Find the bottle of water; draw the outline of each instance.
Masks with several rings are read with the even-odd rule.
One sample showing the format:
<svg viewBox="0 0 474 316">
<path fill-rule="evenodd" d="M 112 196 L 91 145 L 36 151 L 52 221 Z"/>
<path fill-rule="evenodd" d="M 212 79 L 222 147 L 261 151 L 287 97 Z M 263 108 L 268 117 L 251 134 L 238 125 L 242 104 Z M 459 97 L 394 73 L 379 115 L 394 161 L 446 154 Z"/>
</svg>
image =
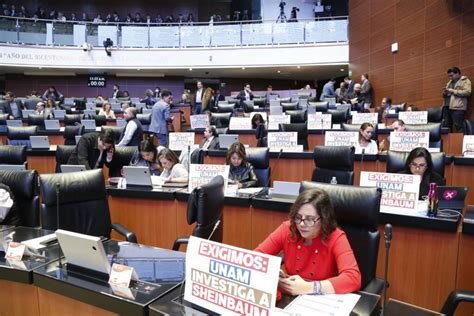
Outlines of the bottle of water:
<svg viewBox="0 0 474 316">
<path fill-rule="evenodd" d="M 332 177 L 331 181 L 330 179 L 330 184 L 335 185 L 333 184 L 337 184 L 337 180 L 336 177 Z"/>
</svg>

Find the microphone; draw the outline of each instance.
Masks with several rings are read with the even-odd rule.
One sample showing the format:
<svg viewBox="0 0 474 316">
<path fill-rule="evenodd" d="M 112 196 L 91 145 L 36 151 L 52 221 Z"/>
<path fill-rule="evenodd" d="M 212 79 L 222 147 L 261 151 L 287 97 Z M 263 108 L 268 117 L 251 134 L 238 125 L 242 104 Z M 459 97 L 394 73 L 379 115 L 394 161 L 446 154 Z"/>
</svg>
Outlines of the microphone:
<svg viewBox="0 0 474 316">
<path fill-rule="evenodd" d="M 385 225 L 384 232 L 385 246 L 386 250 L 385 257 L 385 265 L 384 278 L 383 299 L 381 316 L 383 316 L 386 305 L 387 300 L 386 296 L 387 294 L 388 276 L 389 252 L 391 243 L 392 235 L 392 225 L 388 223 Z"/>
<path fill-rule="evenodd" d="M 178 284 L 177 283 L 177 288 L 179 285 L 180 289 L 178 298 L 180 298 L 184 296 L 184 285 L 186 281 L 186 279 L 185 279 Z M 221 224 L 221 220 L 219 218 L 215 224 L 210 234 L 207 239 L 208 240 L 210 240 L 213 235 L 217 229 L 220 225 Z"/>
<path fill-rule="evenodd" d="M 273 162 L 273 166 L 270 166 L 270 171 L 275 167 L 281 156 L 283 152 L 283 148 L 281 148 L 278 155 L 276 160 Z M 268 188 L 270 186 L 270 182 L 271 178 L 270 176 L 268 179 L 265 187 Z"/>
<path fill-rule="evenodd" d="M 60 184 L 58 181 L 55 185 L 56 193 L 56 203 L 57 229 L 57 231 L 60 227 L 59 213 L 60 213 L 59 209 L 60 200 L 59 202 Z M 61 255 L 61 248 L 58 240 L 58 258 L 59 266 L 60 270 L 62 268 Z"/>
<path fill-rule="evenodd" d="M 359 170 L 363 171 L 364 170 L 363 167 L 365 152 L 365 148 L 362 148 L 361 157 L 361 169 Z"/>
<path fill-rule="evenodd" d="M 187 155 L 188 155 L 187 159 L 188 157 L 187 168 L 189 174 L 190 171 L 191 158 L 191 154 L 190 150 L 191 146 L 189 144 L 187 147 L 187 152 L 188 150 Z"/>
</svg>

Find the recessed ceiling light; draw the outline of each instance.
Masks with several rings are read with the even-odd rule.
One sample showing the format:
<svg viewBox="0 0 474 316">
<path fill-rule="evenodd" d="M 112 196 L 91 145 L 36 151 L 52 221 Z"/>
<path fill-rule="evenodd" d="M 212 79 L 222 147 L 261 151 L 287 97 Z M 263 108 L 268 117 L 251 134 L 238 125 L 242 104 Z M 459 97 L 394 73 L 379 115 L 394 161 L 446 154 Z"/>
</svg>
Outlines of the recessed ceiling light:
<svg viewBox="0 0 474 316">
<path fill-rule="evenodd" d="M 278 69 L 277 73 L 281 73 L 280 69 L 279 71 Z"/>
<path fill-rule="evenodd" d="M 297 68 L 300 69 L 302 67 L 298 65 Z"/>
<path fill-rule="evenodd" d="M 343 68 L 340 69 L 341 73 L 342 72 L 346 70 Z"/>
<path fill-rule="evenodd" d="M 41 70 L 42 68 L 43 67 L 39 67 L 37 68 Z"/>
<path fill-rule="evenodd" d="M 243 67 L 240 69 L 244 70 L 247 68 Z"/>
<path fill-rule="evenodd" d="M 140 71 L 142 69 L 138 68 L 137 67 L 137 71 Z"/>
<path fill-rule="evenodd" d="M 190 68 L 189 67 L 189 71 L 192 71 L 194 69 Z"/>
</svg>

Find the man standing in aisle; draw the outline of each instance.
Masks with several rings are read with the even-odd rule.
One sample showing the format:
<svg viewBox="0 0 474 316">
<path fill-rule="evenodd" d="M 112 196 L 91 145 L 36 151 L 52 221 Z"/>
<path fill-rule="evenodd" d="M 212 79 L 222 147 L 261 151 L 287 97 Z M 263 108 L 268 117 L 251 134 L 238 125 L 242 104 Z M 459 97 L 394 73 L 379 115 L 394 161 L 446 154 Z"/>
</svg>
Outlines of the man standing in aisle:
<svg viewBox="0 0 474 316">
<path fill-rule="evenodd" d="M 173 118 L 170 115 L 170 106 L 172 99 L 172 92 L 164 88 L 161 92 L 161 99 L 154 105 L 152 109 L 152 113 L 151 122 L 149 130 L 157 135 L 158 141 L 158 145 L 166 146 L 168 139 L 168 124 L 172 122 Z"/>
<path fill-rule="evenodd" d="M 466 76 L 462 76 L 459 67 L 450 67 L 447 72 L 450 80 L 444 89 L 443 94 L 445 101 L 445 106 L 449 107 L 448 114 L 449 122 L 452 132 L 459 132 L 464 133 L 464 120 L 467 109 L 468 97 L 471 96 L 471 82 Z"/>
<path fill-rule="evenodd" d="M 196 91 L 193 99 L 194 103 L 192 111 L 192 114 L 201 114 L 202 112 L 202 99 L 204 91 L 202 82 L 198 80 L 197 85 L 197 89 Z"/>
<path fill-rule="evenodd" d="M 138 112 L 136 108 L 132 107 L 129 107 L 124 110 L 124 117 L 127 123 L 125 127 L 122 131 L 119 142 L 116 147 L 129 146 L 138 146 L 143 139 L 143 128 L 141 123 L 136 117 Z"/>
</svg>

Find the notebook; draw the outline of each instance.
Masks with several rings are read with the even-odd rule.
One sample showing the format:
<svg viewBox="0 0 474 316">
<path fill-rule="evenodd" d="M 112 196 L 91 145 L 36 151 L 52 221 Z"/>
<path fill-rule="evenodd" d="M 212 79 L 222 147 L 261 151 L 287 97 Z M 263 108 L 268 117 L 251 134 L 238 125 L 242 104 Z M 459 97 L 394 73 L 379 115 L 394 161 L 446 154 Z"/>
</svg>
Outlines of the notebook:
<svg viewBox="0 0 474 316">
<path fill-rule="evenodd" d="M 52 112 L 54 113 L 54 117 L 58 119 L 64 119 L 66 112 L 65 110 L 58 110 L 56 109 Z"/>
<path fill-rule="evenodd" d="M 49 151 L 50 145 L 48 136 L 30 136 L 30 140 L 31 148 L 34 149 L 48 149 Z"/>
<path fill-rule="evenodd" d="M 55 131 L 59 131 L 60 129 L 60 125 L 59 120 L 55 120 L 57 119 L 53 120 L 46 120 L 44 121 L 45 125 L 45 129 L 48 130 Z"/>
<path fill-rule="evenodd" d="M 5 171 L 22 171 L 26 170 L 26 166 L 24 164 L 18 165 L 0 164 L 0 170 Z"/>
<path fill-rule="evenodd" d="M 82 126 L 83 125 L 85 130 L 91 131 L 95 131 L 96 129 L 96 124 L 95 120 L 91 119 L 93 120 L 88 119 L 84 119 L 82 120 L 81 121 Z"/>
</svg>

